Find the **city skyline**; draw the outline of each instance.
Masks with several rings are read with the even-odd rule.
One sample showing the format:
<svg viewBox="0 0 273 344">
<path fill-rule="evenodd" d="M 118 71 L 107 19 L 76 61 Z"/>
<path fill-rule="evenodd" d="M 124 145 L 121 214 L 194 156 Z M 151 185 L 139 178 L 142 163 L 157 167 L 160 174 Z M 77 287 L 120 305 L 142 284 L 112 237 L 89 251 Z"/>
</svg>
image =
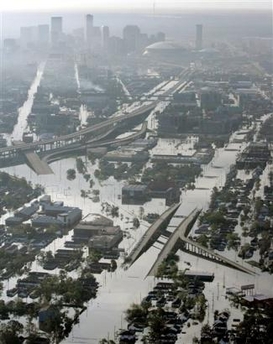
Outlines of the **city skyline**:
<svg viewBox="0 0 273 344">
<path fill-rule="evenodd" d="M 0 343 L 125 344 L 149 343 L 153 344 L 250 343 L 272 344 L 273 325 L 273 100 L 272 18 L 270 10 L 254 10 L 258 0 L 225 0 L 126 0 L 75 1 L 10 0 L 0 6 L 0 317 Z"/>
</svg>

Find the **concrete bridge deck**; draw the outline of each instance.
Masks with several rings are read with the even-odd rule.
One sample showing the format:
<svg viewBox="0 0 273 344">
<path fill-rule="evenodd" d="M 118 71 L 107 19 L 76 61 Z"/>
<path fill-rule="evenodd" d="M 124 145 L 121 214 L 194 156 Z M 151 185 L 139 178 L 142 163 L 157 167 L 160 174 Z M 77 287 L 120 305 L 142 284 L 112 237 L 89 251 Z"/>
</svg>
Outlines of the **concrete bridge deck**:
<svg viewBox="0 0 273 344">
<path fill-rule="evenodd" d="M 257 273 L 251 269 L 225 257 L 222 256 L 215 252 L 210 250 L 191 240 L 187 238 L 185 238 L 181 240 L 184 244 L 182 250 L 183 250 L 189 253 L 197 256 L 201 258 L 221 264 L 235 269 L 245 273 L 254 275 Z"/>
<path fill-rule="evenodd" d="M 211 250 L 202 246 L 191 239 L 187 238 L 187 236 L 192 226 L 198 217 L 200 210 L 194 209 L 179 225 L 169 238 L 167 242 L 159 254 L 155 262 L 150 270 L 146 276 L 154 276 L 156 273 L 160 264 L 166 259 L 169 253 L 173 251 L 177 251 L 179 248 L 187 252 L 187 253 L 195 255 L 207 260 L 212 261 L 225 266 L 241 271 L 245 273 L 254 275 L 256 273 L 253 270 L 218 254 Z"/>
<path fill-rule="evenodd" d="M 31 150 L 22 150 L 23 153 L 29 165 L 35 172 L 38 175 L 53 174 L 53 172 L 49 165 L 48 165 L 46 161 L 41 160 L 37 153 Z M 27 147 L 27 143 L 20 141 L 14 141 L 12 142 L 14 146 L 15 147 L 19 146 L 22 147 Z"/>
<path fill-rule="evenodd" d="M 154 109 L 158 103 L 158 101 L 154 101 L 149 104 L 145 104 L 128 114 L 125 114 L 121 116 L 109 119 L 97 124 L 78 131 L 76 132 L 51 139 L 42 141 L 36 141 L 28 144 L 21 142 L 13 146 L 9 146 L 4 148 L 0 148 L 0 154 L 5 153 L 16 150 L 29 150 L 33 149 L 34 151 L 37 147 L 42 146 L 53 144 L 59 142 L 71 141 L 77 138 L 81 138 L 83 136 L 87 134 L 95 133 L 104 128 L 134 117 L 139 116 L 145 113 Z"/>
<path fill-rule="evenodd" d="M 24 152 L 24 153 L 29 165 L 36 173 L 38 175 L 53 174 L 53 172 L 49 165 L 48 165 L 46 161 L 40 159 L 37 153 L 29 151 Z"/>
<path fill-rule="evenodd" d="M 112 129 L 106 133 L 100 135 L 87 141 L 85 145 L 80 145 L 82 144 L 77 143 L 61 148 L 56 149 L 47 153 L 43 156 L 42 160 L 48 163 L 58 160 L 60 156 L 71 153 L 76 153 L 81 151 L 83 152 L 90 148 L 102 147 L 107 146 L 118 146 L 123 144 L 127 144 L 127 143 L 139 138 L 145 134 L 147 129 L 147 122 L 145 121 L 142 125 L 141 129 L 135 133 L 131 135 L 124 138 L 119 139 L 103 140 L 106 136 L 111 134 L 114 130 Z"/>
<path fill-rule="evenodd" d="M 146 251 L 151 247 L 153 243 L 157 240 L 162 233 L 167 227 L 173 215 L 177 210 L 180 205 L 181 204 L 174 204 L 169 208 L 151 225 L 135 247 L 130 254 L 127 259 L 128 259 L 130 266 Z"/>
<path fill-rule="evenodd" d="M 147 276 L 152 276 L 156 275 L 159 265 L 166 259 L 170 252 L 172 252 L 176 246 L 181 236 L 181 234 L 185 232 L 188 228 L 191 223 L 196 220 L 200 212 L 200 210 L 196 209 L 194 209 L 190 214 L 189 216 L 183 219 L 181 223 L 170 236 L 167 242 L 163 248 L 160 252 L 155 262 L 148 273 Z"/>
<path fill-rule="evenodd" d="M 101 141 L 97 140 L 88 146 L 92 148 L 96 147 L 113 146 L 118 146 L 123 144 L 127 144 L 127 143 L 135 140 L 139 138 L 145 134 L 146 133 L 148 124 L 146 120 L 142 125 L 140 130 L 139 130 L 131 135 L 124 137 L 124 138 Z"/>
</svg>

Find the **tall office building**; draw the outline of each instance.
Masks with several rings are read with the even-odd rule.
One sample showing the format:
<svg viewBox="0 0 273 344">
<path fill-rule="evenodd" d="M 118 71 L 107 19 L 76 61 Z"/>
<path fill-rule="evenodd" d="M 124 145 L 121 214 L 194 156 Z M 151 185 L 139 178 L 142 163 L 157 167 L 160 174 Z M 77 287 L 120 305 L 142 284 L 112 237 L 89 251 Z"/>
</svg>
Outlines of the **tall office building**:
<svg viewBox="0 0 273 344">
<path fill-rule="evenodd" d="M 22 48 L 26 48 L 30 46 L 32 44 L 37 41 L 37 27 L 35 26 L 30 26 L 28 27 L 21 27 L 20 30 L 20 45 Z"/>
<path fill-rule="evenodd" d="M 107 51 L 109 46 L 110 31 L 108 26 L 103 26 L 102 29 L 102 46 L 105 51 Z"/>
<path fill-rule="evenodd" d="M 124 44 L 126 52 L 131 52 L 137 50 L 139 45 L 140 34 L 140 30 L 138 26 L 134 25 L 127 25 L 123 30 L 123 36 Z"/>
<path fill-rule="evenodd" d="M 196 44 L 195 46 L 196 50 L 201 50 L 203 47 L 203 25 L 201 24 L 197 24 L 196 27 Z"/>
<path fill-rule="evenodd" d="M 58 45 L 62 39 L 63 37 L 62 19 L 62 17 L 51 17 L 51 44 L 54 45 Z"/>
<path fill-rule="evenodd" d="M 94 26 L 93 15 L 89 14 L 86 17 L 85 34 L 86 48 L 94 52 L 98 52 L 101 50 L 102 44 L 102 37 L 101 28 L 97 26 Z"/>
<path fill-rule="evenodd" d="M 87 14 L 86 17 L 86 22 L 85 33 L 85 37 L 87 45 L 90 45 L 92 43 L 93 33 L 93 15 L 89 14 Z"/>
<path fill-rule="evenodd" d="M 49 25 L 38 25 L 38 42 L 42 44 L 48 44 L 49 42 Z"/>
<path fill-rule="evenodd" d="M 156 40 L 159 42 L 165 41 L 166 37 L 165 33 L 161 32 L 158 32 L 156 35 Z"/>
<path fill-rule="evenodd" d="M 122 38 L 114 36 L 111 36 L 109 39 L 109 46 L 108 50 L 110 54 L 117 55 L 122 55 L 124 52 L 124 40 Z"/>
</svg>

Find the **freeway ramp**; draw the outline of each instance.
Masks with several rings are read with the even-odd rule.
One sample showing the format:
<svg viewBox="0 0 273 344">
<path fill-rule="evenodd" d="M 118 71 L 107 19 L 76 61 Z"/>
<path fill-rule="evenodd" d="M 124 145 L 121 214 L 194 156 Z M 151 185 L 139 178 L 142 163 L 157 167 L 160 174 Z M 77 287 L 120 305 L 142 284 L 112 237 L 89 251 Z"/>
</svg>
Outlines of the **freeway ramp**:
<svg viewBox="0 0 273 344">
<path fill-rule="evenodd" d="M 180 241 L 181 233 L 182 235 L 188 230 L 189 226 L 193 225 L 193 221 L 195 222 L 200 212 L 200 210 L 198 209 L 194 209 L 190 214 L 190 215 L 183 219 L 181 223 L 171 235 L 168 240 L 167 242 L 159 254 L 155 262 L 150 270 L 147 275 L 148 276 L 155 276 L 157 272 L 159 266 L 167 257 L 170 253 L 171 252 L 177 248 L 177 243 Z"/>
<path fill-rule="evenodd" d="M 29 166 L 33 169 L 36 174 L 39 175 L 53 174 L 53 172 L 49 165 L 48 165 L 46 161 L 41 160 L 36 152 L 33 150 L 29 148 L 29 144 L 26 143 L 21 141 L 14 141 L 13 140 L 12 145 L 16 147 L 20 147 L 20 149 L 22 153 L 25 157 Z"/>
<path fill-rule="evenodd" d="M 128 261 L 130 266 L 146 251 L 153 245 L 155 241 L 159 238 L 163 231 L 165 231 L 173 215 L 177 210 L 180 205 L 180 203 L 178 204 L 174 204 L 165 211 L 148 229 L 144 235 L 136 245 L 135 247 L 127 258 Z"/>
<path fill-rule="evenodd" d="M 201 210 L 196 208 L 184 219 L 182 221 L 171 235 L 163 248 L 159 254 L 155 262 L 150 270 L 146 276 L 155 276 L 158 270 L 159 265 L 166 259 L 170 252 L 176 252 L 179 248 L 188 253 L 199 257 L 237 270 L 245 273 L 255 275 L 256 273 L 252 269 L 237 263 L 225 257 L 220 255 L 212 250 L 204 247 L 192 240 L 187 237 L 191 228 L 198 217 Z"/>
<path fill-rule="evenodd" d="M 37 154 L 37 153 L 30 151 L 23 151 L 24 154 L 30 167 L 34 170 L 37 175 L 40 175 L 53 174 L 53 172 L 49 165 L 43 160 L 41 160 Z"/>
</svg>

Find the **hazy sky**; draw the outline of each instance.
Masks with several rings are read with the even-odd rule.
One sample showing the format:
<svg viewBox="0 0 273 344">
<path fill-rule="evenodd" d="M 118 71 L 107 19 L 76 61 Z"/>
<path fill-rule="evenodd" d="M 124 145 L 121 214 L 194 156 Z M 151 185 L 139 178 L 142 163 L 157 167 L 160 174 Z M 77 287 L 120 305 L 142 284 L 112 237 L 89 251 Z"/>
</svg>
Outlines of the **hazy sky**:
<svg viewBox="0 0 273 344">
<path fill-rule="evenodd" d="M 74 9 L 80 10 L 87 9 L 94 12 L 101 11 L 105 12 L 118 11 L 138 11 L 143 10 L 145 11 L 154 9 L 159 12 L 162 10 L 170 9 L 174 10 L 207 9 L 240 9 L 244 8 L 251 9 L 271 9 L 272 4 L 271 0 L 196 0 L 198 1 L 192 0 L 142 0 L 1 0 L 0 7 L 0 11 L 11 11 L 15 10 L 19 11 L 24 10 L 28 11 L 31 10 L 35 11 L 40 10 L 76 10 Z"/>
</svg>

